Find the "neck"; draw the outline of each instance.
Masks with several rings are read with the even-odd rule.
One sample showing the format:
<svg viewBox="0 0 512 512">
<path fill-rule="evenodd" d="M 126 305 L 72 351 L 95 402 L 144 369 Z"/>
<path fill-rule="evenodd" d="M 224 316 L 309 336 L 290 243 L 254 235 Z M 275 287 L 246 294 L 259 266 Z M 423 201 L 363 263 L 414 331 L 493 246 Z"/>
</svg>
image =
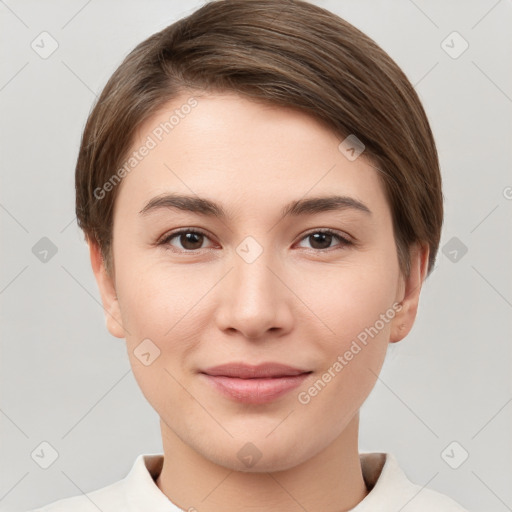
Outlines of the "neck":
<svg viewBox="0 0 512 512">
<path fill-rule="evenodd" d="M 196 510 L 202 512 L 221 512 L 270 511 L 288 512 L 300 510 L 331 512 L 351 511 L 368 493 L 362 473 L 358 449 L 358 434 L 359 416 L 357 413 L 339 437 L 320 452 L 297 466 L 282 471 L 270 472 L 238 472 L 218 465 L 207 459 L 184 443 L 161 421 L 164 452 L 164 461 L 162 470 L 156 481 L 157 486 L 172 502 L 184 510 Z"/>
</svg>

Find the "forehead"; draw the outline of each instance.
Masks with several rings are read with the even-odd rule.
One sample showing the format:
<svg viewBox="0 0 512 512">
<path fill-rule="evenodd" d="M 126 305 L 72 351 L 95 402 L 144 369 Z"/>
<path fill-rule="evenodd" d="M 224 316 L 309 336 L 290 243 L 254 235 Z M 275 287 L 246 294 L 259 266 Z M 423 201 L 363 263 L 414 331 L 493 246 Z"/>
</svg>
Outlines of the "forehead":
<svg viewBox="0 0 512 512">
<path fill-rule="evenodd" d="M 233 93 L 184 93 L 167 103 L 140 126 L 130 152 L 135 164 L 122 180 L 117 202 L 122 203 L 128 202 L 141 207 L 152 197 L 169 191 L 173 191 L 213 198 L 223 198 L 237 208 L 263 208 L 271 203 L 283 204 L 307 194 L 339 193 L 372 203 L 377 209 L 386 207 L 383 190 L 377 171 L 364 157 L 348 160 L 340 138 L 320 121 L 300 111 L 246 98 Z"/>
</svg>

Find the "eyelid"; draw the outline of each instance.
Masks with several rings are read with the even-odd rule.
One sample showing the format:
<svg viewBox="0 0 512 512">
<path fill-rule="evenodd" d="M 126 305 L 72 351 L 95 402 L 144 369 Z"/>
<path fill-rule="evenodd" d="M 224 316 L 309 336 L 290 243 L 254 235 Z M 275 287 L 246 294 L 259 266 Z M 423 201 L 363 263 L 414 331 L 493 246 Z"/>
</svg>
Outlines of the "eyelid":
<svg viewBox="0 0 512 512">
<path fill-rule="evenodd" d="M 184 233 L 188 233 L 192 232 L 203 235 L 211 241 L 213 240 L 210 234 L 201 228 L 193 227 L 186 227 L 182 228 L 179 228 L 173 231 L 168 232 L 158 239 L 155 245 L 167 245 L 170 240 L 179 235 Z M 184 252 L 196 252 L 190 250 Z"/>
<path fill-rule="evenodd" d="M 347 246 L 352 246 L 357 244 L 354 238 L 346 233 L 330 228 L 312 228 L 312 229 L 300 235 L 300 237 L 296 243 L 299 243 L 306 239 L 310 235 L 318 233 L 329 234 L 335 237 L 337 237 L 339 242 L 337 246 L 331 247 L 324 249 L 304 248 L 316 253 L 320 253 L 332 250 L 338 248 L 342 249 Z M 170 245 L 170 240 L 184 233 L 189 233 L 191 232 L 203 235 L 206 238 L 212 241 L 211 235 L 201 228 L 193 227 L 183 227 L 170 232 L 165 233 L 162 237 L 159 238 L 155 245 L 159 246 L 161 245 L 168 249 Z M 179 252 L 188 253 L 192 254 L 196 253 L 203 249 L 211 249 L 208 247 L 191 250 L 185 250 L 175 249 Z"/>
<path fill-rule="evenodd" d="M 297 243 L 298 244 L 313 234 L 318 233 L 331 235 L 338 239 L 338 243 L 334 246 L 323 249 L 317 249 L 309 247 L 300 247 L 311 253 L 320 255 L 336 251 L 341 251 L 356 246 L 356 242 L 354 238 L 344 232 L 340 232 L 337 230 L 330 228 L 315 228 L 301 235 Z"/>
<path fill-rule="evenodd" d="M 314 228 L 301 235 L 299 241 L 301 241 L 308 236 L 312 234 L 319 233 L 324 233 L 333 235 L 339 237 L 344 243 L 351 244 L 355 244 L 355 240 L 352 236 L 347 233 L 330 228 Z"/>
</svg>

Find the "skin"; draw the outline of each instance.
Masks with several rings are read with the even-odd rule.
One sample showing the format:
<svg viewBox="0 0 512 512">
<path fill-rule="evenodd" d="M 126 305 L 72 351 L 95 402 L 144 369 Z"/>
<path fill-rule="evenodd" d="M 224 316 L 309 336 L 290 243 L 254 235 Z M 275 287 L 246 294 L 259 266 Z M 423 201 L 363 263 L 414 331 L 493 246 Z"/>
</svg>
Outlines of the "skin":
<svg viewBox="0 0 512 512">
<path fill-rule="evenodd" d="M 89 242 L 91 262 L 106 313 L 107 328 L 113 336 L 126 339 L 127 350 L 135 378 L 149 403 L 159 413 L 164 452 L 164 466 L 156 482 L 161 491 L 184 511 L 194 506 L 198 511 L 340 511 L 352 509 L 367 495 L 358 453 L 359 409 L 374 386 L 385 357 L 388 343 L 402 340 L 413 326 L 428 260 L 428 247 L 411 247 L 411 273 L 407 279 L 400 273 L 389 207 L 377 172 L 362 156 L 351 162 L 337 149 L 341 139 L 309 115 L 290 109 L 256 102 L 234 94 L 193 93 L 199 104 L 123 179 L 115 205 L 113 232 L 114 275 L 108 276 L 97 245 Z M 242 404 L 222 395 L 202 380 L 198 370 L 235 360 L 256 364 L 274 361 L 313 371 L 302 385 L 267 405 Z M 350 346 L 353 340 L 397 302 L 403 307 L 355 357 L 307 404 L 299 403 L 297 394 L 309 388 Z M 139 213 L 151 198 L 167 192 L 196 195 L 220 203 L 229 214 L 224 220 L 175 209 L 162 209 L 143 216 Z M 329 211 L 280 220 L 280 209 L 292 200 L 335 194 L 348 196 L 364 203 L 372 214 L 352 209 Z M 132 149 L 139 148 L 153 129 L 193 94 L 185 91 L 140 127 Z M 199 228 L 208 234 L 190 244 L 178 235 L 162 246 L 155 242 L 178 228 Z M 146 367 L 134 353 L 141 341 L 148 338 L 160 349 L 160 356 Z M 264 252 L 249 264 L 235 250 L 248 235 L 255 239 Z M 248 441 L 262 454 L 257 463 L 249 468 L 236 455 Z M 309 235 L 327 227 L 354 242 L 347 246 L 334 237 L 318 242 Z"/>
</svg>

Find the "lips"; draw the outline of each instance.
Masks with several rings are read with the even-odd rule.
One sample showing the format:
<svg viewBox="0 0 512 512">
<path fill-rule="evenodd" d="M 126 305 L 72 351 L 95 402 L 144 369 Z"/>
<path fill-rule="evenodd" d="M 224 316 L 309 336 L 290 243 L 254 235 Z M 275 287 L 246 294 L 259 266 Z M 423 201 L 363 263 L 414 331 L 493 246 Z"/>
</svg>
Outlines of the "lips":
<svg viewBox="0 0 512 512">
<path fill-rule="evenodd" d="M 254 366 L 236 362 L 208 368 L 200 373 L 213 388 L 232 400 L 248 404 L 263 404 L 271 402 L 284 395 L 301 384 L 312 372 L 311 371 L 276 363 L 266 363 Z"/>
<path fill-rule="evenodd" d="M 222 376 L 246 379 L 259 378 L 271 378 L 293 376 L 299 375 L 305 373 L 309 373 L 309 370 L 301 369 L 278 363 L 264 363 L 256 366 L 243 363 L 237 363 L 235 362 L 217 366 L 206 369 L 202 373 L 213 376 Z"/>
</svg>

